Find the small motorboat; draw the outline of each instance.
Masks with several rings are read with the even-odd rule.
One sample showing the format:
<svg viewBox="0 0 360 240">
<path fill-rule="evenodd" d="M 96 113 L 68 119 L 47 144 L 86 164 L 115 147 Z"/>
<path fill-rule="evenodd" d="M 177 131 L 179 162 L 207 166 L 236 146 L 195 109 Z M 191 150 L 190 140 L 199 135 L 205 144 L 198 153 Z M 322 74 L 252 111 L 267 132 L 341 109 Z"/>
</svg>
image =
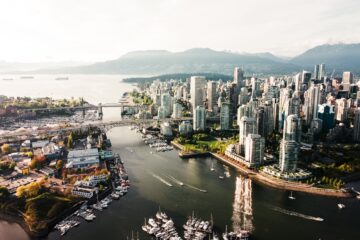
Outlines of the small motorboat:
<svg viewBox="0 0 360 240">
<path fill-rule="evenodd" d="M 340 203 L 337 204 L 337 205 L 339 209 L 341 209 L 345 208 L 345 205 Z"/>
</svg>

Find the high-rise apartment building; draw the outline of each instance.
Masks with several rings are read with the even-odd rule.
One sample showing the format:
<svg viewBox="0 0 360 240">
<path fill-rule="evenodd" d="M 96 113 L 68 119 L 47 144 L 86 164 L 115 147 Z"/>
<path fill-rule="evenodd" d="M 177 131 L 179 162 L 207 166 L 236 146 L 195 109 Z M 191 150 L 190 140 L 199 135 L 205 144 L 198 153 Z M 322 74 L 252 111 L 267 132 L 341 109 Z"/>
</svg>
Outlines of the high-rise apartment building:
<svg viewBox="0 0 360 240">
<path fill-rule="evenodd" d="M 190 80 L 190 91 L 191 105 L 193 109 L 196 109 L 197 106 L 203 106 L 204 97 L 204 92 L 206 84 L 206 80 L 205 77 L 201 76 L 192 76 Z"/>
</svg>

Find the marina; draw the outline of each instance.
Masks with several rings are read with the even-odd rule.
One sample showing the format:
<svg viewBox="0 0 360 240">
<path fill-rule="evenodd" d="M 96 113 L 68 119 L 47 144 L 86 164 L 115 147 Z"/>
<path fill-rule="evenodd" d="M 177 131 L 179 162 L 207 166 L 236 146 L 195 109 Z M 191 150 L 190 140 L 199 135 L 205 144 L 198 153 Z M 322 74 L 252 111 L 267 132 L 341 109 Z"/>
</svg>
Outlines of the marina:
<svg viewBox="0 0 360 240">
<path fill-rule="evenodd" d="M 121 159 L 119 154 L 115 154 L 115 161 L 111 165 L 111 171 L 116 175 L 115 180 L 113 183 L 113 188 L 111 192 L 106 196 L 103 199 L 99 200 L 99 196 L 100 195 L 96 194 L 96 202 L 90 205 L 87 200 L 83 204 L 79 209 L 69 216 L 55 225 L 54 229 L 59 230 L 61 236 L 66 234 L 69 230 L 80 225 L 81 223 L 81 218 L 87 222 L 93 222 L 96 218 L 96 212 L 100 212 L 105 211 L 114 200 L 119 200 L 123 196 L 127 194 L 130 187 L 130 181 L 128 180 L 128 176 L 124 166 L 124 163 Z"/>
<path fill-rule="evenodd" d="M 166 213 L 161 211 L 159 207 L 159 210 L 154 217 L 149 218 L 147 222 L 145 218 L 144 226 L 143 224 L 142 229 L 142 230 L 150 235 L 152 235 L 156 237 L 156 239 L 171 240 L 182 240 L 182 239 L 179 235 L 174 225 L 174 223 L 172 219 L 168 217 Z"/>
</svg>

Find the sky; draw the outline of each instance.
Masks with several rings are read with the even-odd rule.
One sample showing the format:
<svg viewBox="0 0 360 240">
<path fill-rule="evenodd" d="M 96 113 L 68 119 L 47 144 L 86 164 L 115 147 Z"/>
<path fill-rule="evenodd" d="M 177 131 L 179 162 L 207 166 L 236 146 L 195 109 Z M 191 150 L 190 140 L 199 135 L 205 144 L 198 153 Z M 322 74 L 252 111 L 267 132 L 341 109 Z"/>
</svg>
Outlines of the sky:
<svg viewBox="0 0 360 240">
<path fill-rule="evenodd" d="M 0 0 L 0 60 L 15 62 L 75 61 L 94 62 L 115 59 L 130 51 L 141 50 L 157 50 L 182 51 L 190 48 L 205 47 L 221 51 L 246 52 L 252 53 L 261 52 L 269 52 L 283 56 L 295 56 L 314 46 L 326 43 L 360 43 L 360 18 L 359 14 L 360 0 L 166 0 Z"/>
</svg>

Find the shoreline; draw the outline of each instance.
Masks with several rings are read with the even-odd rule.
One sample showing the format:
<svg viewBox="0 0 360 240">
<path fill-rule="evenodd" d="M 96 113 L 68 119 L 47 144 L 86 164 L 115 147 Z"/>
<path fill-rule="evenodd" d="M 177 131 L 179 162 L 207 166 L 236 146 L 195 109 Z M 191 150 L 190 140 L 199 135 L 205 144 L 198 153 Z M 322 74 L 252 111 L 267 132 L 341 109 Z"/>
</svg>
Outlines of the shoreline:
<svg viewBox="0 0 360 240">
<path fill-rule="evenodd" d="M 354 197 L 354 194 L 346 192 L 339 190 L 320 188 L 305 184 L 296 182 L 287 181 L 269 176 L 259 172 L 256 172 L 236 162 L 221 154 L 210 152 L 205 152 L 209 155 L 233 167 L 238 170 L 241 174 L 246 176 L 250 178 L 258 183 L 281 190 L 285 190 L 301 192 L 323 196 L 334 197 L 349 198 Z M 171 144 L 178 149 L 183 151 L 183 145 L 180 144 L 173 141 L 171 141 Z M 204 156 L 205 153 L 201 153 L 198 155 L 195 153 L 191 153 L 188 157 Z"/>
</svg>

